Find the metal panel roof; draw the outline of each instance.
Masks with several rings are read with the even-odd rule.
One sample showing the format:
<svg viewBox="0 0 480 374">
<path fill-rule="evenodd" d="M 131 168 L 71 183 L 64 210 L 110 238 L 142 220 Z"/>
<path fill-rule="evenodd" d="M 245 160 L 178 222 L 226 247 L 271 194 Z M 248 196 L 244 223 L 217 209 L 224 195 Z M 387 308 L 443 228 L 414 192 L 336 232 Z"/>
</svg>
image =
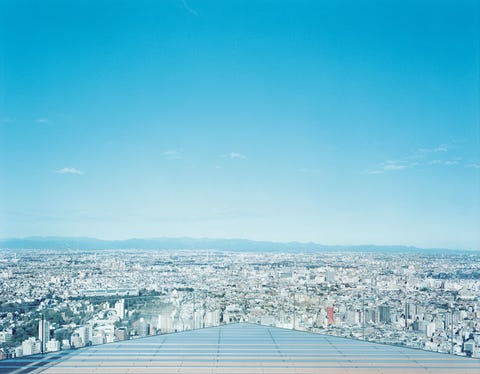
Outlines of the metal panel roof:
<svg viewBox="0 0 480 374">
<path fill-rule="evenodd" d="M 77 350 L 67 355 L 50 359 L 46 355 L 41 367 L 35 365 L 34 372 L 53 373 L 303 373 L 446 373 L 480 373 L 480 360 L 355 340 L 251 324 L 231 324 L 216 327 L 162 335 L 141 339 L 124 341 Z"/>
</svg>

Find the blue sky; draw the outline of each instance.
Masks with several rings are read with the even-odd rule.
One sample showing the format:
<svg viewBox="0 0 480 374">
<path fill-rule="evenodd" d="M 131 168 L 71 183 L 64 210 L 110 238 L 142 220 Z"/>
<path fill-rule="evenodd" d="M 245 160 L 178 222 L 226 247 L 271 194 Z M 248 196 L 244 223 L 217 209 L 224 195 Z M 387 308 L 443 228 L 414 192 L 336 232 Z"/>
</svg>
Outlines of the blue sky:
<svg viewBox="0 0 480 374">
<path fill-rule="evenodd" d="M 110 238 L 180 236 L 311 241 L 327 244 L 401 244 L 427 247 L 480 248 L 480 167 L 479 82 L 480 10 L 477 1 L 175 1 L 6 1 L 0 3 L 0 237 L 44 235 Z"/>
</svg>

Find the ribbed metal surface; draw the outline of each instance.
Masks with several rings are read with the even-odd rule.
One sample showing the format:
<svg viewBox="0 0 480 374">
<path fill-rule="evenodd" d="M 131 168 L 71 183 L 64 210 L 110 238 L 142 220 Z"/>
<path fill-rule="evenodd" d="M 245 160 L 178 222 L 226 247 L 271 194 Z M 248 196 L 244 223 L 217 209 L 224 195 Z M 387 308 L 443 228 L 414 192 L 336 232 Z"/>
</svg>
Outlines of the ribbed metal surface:
<svg viewBox="0 0 480 374">
<path fill-rule="evenodd" d="M 158 336 L 91 347 L 75 351 L 59 359 L 46 360 L 34 372 L 55 373 L 303 373 L 447 373 L 467 373 L 472 374 L 480 372 L 480 360 L 458 357 L 442 354 L 321 335 L 249 324 L 232 324 L 218 327 Z"/>
</svg>

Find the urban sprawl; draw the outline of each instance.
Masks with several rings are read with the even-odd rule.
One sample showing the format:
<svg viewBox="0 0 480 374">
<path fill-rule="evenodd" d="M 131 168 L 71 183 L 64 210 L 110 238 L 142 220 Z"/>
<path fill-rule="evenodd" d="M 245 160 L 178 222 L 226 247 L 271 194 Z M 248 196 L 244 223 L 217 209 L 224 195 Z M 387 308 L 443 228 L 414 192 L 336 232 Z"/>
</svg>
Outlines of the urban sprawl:
<svg viewBox="0 0 480 374">
<path fill-rule="evenodd" d="M 199 251 L 109 250 L 94 251 L 76 250 L 7 250 L 0 253 L 0 358 L 5 359 L 57 351 L 237 322 L 245 322 L 300 330 L 480 358 L 480 253 L 378 252 L 327 252 L 305 253 Z"/>
</svg>

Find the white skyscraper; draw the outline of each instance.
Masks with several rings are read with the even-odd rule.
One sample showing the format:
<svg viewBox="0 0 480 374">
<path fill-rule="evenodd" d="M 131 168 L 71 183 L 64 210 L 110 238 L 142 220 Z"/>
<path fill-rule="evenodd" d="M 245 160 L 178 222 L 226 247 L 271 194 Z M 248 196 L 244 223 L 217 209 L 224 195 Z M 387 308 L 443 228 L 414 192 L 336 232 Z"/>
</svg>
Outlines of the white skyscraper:
<svg viewBox="0 0 480 374">
<path fill-rule="evenodd" d="M 115 310 L 120 319 L 124 319 L 125 315 L 125 301 L 126 300 L 122 299 L 115 303 Z"/>
<path fill-rule="evenodd" d="M 40 341 L 41 347 L 41 352 L 46 352 L 47 344 L 50 339 L 50 324 L 43 318 L 42 318 L 39 323 L 38 332 L 38 340 Z"/>
<path fill-rule="evenodd" d="M 87 326 L 82 326 L 77 329 L 77 331 L 78 333 L 84 346 L 88 345 L 89 341 L 89 327 Z"/>
</svg>

